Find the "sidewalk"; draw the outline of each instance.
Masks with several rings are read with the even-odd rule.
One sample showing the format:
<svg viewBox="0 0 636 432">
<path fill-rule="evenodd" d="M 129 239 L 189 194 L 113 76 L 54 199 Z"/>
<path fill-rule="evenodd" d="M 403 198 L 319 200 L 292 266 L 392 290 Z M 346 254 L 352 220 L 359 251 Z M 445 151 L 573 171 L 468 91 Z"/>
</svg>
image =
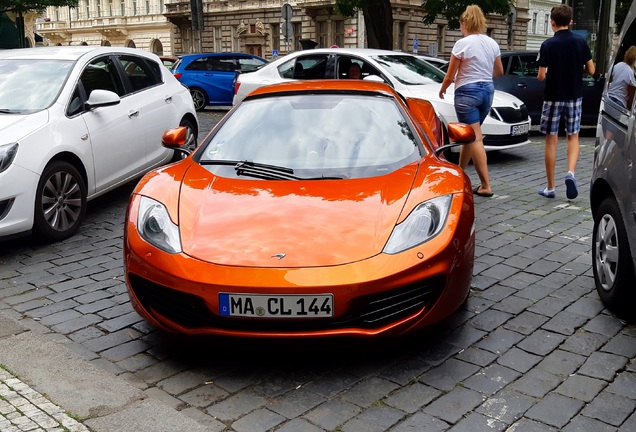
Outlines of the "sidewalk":
<svg viewBox="0 0 636 432">
<path fill-rule="evenodd" d="M 71 432 L 82 432 L 90 430 L 68 415 L 64 411 L 5 370 L 0 368 L 0 431 L 5 432 L 33 431 L 60 432 L 67 430 Z"/>
<path fill-rule="evenodd" d="M 123 379 L 97 367 L 65 346 L 65 342 L 53 334 L 27 329 L 11 317 L 4 311 L 0 310 L 0 402 L 0 432 L 26 431 L 115 432 L 142 432 L 185 430 L 194 432 L 206 430 L 200 423 L 155 399 L 149 397 L 142 391 Z M 66 412 L 52 403 L 48 399 L 65 408 Z M 36 387 L 39 393 L 30 387 Z"/>
</svg>

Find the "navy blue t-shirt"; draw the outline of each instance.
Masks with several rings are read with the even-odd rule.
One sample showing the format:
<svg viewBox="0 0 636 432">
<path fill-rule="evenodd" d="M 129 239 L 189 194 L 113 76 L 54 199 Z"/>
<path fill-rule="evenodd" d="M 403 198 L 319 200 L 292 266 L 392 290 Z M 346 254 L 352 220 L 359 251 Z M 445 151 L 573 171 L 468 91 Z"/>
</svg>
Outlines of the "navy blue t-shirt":
<svg viewBox="0 0 636 432">
<path fill-rule="evenodd" d="M 547 68 L 547 72 L 544 91 L 544 101 L 561 101 L 574 100 L 583 96 L 582 82 L 584 65 L 592 58 L 590 50 L 585 39 L 566 29 L 557 31 L 554 36 L 546 40 L 542 44 L 537 58 L 539 66 Z"/>
</svg>

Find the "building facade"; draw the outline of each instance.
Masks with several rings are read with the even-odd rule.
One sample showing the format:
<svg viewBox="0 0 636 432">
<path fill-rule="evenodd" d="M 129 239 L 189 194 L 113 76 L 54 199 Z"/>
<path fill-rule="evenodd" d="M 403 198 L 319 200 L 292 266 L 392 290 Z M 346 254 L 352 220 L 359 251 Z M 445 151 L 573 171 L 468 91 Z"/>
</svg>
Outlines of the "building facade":
<svg viewBox="0 0 636 432">
<path fill-rule="evenodd" d="M 305 47 L 366 47 L 364 20 L 361 12 L 353 17 L 342 17 L 335 12 L 335 2 L 328 0 L 298 0 L 294 2 L 282 0 L 203 0 L 198 2 L 189 0 L 81 0 L 77 9 L 53 7 L 47 9 L 45 21 L 37 24 L 37 32 L 49 39 L 51 45 L 96 45 L 133 46 L 163 55 L 174 55 L 198 52 L 248 52 L 270 59 Z M 449 58 L 453 43 L 462 36 L 459 30 L 449 30 L 447 21 L 441 18 L 431 25 L 424 25 L 422 0 L 393 0 L 393 49 Z M 488 32 L 500 45 L 502 50 L 527 48 L 529 0 L 517 0 L 515 17 L 512 21 L 501 15 L 487 16 Z M 282 9 L 284 4 L 289 4 L 291 12 L 287 20 L 283 18 Z"/>
<path fill-rule="evenodd" d="M 551 37 L 554 33 L 552 30 L 550 22 L 550 17 L 551 9 L 555 6 L 562 4 L 561 0 L 530 0 L 528 14 L 529 19 L 528 24 L 527 44 L 526 46 L 528 50 L 539 50 L 541 43 L 545 40 Z"/>
</svg>

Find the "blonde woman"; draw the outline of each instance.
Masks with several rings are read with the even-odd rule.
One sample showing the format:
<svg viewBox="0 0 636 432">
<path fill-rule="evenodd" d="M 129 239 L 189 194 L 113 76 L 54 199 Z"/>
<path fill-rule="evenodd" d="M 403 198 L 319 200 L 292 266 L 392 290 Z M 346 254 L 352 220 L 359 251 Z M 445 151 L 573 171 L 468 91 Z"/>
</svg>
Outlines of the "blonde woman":
<svg viewBox="0 0 636 432">
<path fill-rule="evenodd" d="M 472 191 L 477 195 L 488 197 L 493 195 L 488 175 L 487 158 L 483 143 L 483 138 L 481 126 L 491 108 L 494 94 L 494 87 L 492 78 L 503 75 L 503 67 L 500 55 L 500 49 L 496 41 L 484 34 L 486 30 L 486 21 L 483 12 L 478 5 L 469 5 L 460 17 L 460 26 L 463 38 L 457 41 L 453 47 L 448 69 L 438 96 L 443 99 L 446 91 L 450 84 L 455 80 L 454 101 L 455 110 L 459 121 L 470 125 L 475 130 L 476 140 L 471 144 L 462 146 L 460 150 L 459 166 L 464 170 L 472 158 L 475 169 L 480 180 L 481 184 Z"/>
</svg>

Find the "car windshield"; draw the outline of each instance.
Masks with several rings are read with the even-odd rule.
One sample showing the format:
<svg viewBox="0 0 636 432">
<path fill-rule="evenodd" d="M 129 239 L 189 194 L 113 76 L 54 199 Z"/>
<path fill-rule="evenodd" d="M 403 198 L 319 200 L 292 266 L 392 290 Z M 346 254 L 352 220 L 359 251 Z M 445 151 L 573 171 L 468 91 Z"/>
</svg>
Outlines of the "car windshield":
<svg viewBox="0 0 636 432">
<path fill-rule="evenodd" d="M 1 59 L 0 64 L 0 108 L 1 112 L 29 113 L 44 109 L 52 105 L 60 92 L 73 66 L 73 61 L 53 60 L 11 59 Z"/>
<path fill-rule="evenodd" d="M 441 83 L 445 76 L 443 72 L 425 61 L 410 55 L 379 55 L 372 58 L 382 65 L 392 76 L 405 85 L 423 85 L 437 83 Z"/>
<path fill-rule="evenodd" d="M 220 127 L 212 137 L 203 152 L 200 162 L 210 168 L 228 166 L 218 161 L 245 161 L 291 169 L 296 178 L 343 178 L 366 177 L 386 174 L 418 159 L 420 151 L 410 123 L 393 99 L 383 96 L 342 93 L 330 93 L 269 96 L 245 100 Z"/>
</svg>

